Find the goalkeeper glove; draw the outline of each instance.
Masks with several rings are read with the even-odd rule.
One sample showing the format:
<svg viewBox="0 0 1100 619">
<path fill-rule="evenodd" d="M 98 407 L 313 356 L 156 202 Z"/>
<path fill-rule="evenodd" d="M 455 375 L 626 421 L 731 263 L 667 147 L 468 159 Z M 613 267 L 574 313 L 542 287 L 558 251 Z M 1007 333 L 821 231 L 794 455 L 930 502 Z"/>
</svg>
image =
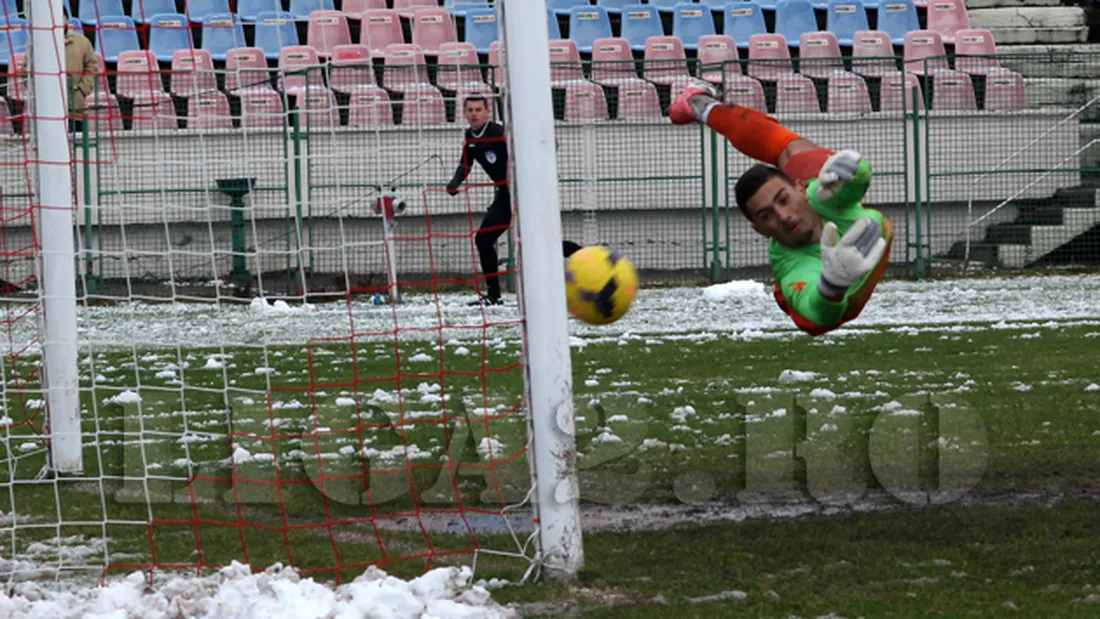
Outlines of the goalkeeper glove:
<svg viewBox="0 0 1100 619">
<path fill-rule="evenodd" d="M 842 299 L 850 286 L 856 283 L 876 266 L 885 252 L 886 242 L 882 237 L 879 224 L 869 217 L 862 217 L 837 241 L 838 228 L 833 222 L 826 223 L 822 231 L 821 244 L 822 273 L 818 281 L 818 290 L 826 299 Z"/>
<path fill-rule="evenodd" d="M 819 201 L 823 202 L 833 197 L 845 183 L 851 180 L 857 171 L 862 158 L 860 154 L 853 150 L 844 150 L 830 156 L 823 165 L 817 177 L 818 182 L 817 186 L 816 197 Z"/>
</svg>

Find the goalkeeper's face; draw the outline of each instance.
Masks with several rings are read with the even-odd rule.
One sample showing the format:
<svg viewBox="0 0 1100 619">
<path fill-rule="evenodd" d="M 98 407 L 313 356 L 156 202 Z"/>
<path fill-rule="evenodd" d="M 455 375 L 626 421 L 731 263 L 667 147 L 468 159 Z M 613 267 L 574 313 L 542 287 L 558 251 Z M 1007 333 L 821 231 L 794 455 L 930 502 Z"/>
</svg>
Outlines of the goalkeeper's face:
<svg viewBox="0 0 1100 619">
<path fill-rule="evenodd" d="M 783 246 L 791 248 L 805 247 L 814 243 L 819 233 L 820 219 L 810 205 L 804 192 L 781 176 L 772 176 L 746 202 L 746 214 L 757 232 L 769 238 L 773 238 Z"/>
</svg>

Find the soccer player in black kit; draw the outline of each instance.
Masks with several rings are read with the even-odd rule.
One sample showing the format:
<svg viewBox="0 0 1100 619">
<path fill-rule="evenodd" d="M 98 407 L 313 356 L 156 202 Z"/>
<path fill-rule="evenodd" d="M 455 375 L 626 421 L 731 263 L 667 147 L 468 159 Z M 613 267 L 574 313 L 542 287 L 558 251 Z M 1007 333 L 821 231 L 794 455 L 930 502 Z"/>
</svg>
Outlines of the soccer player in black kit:
<svg viewBox="0 0 1100 619">
<path fill-rule="evenodd" d="M 504 127 L 499 123 L 490 120 L 490 109 L 487 97 L 478 93 L 464 98 L 463 110 L 468 126 L 465 132 L 462 154 L 456 171 L 446 188 L 450 196 L 458 195 L 474 161 L 478 162 L 495 185 L 494 197 L 474 238 L 486 284 L 487 290 L 481 301 L 472 303 L 476 305 L 483 301 L 486 305 L 500 305 L 502 301 L 498 274 L 499 263 L 496 245 L 498 239 L 510 225 L 512 214 L 511 198 L 508 183 L 508 149 Z M 571 241 L 563 241 L 563 254 L 566 258 L 582 247 Z"/>
</svg>

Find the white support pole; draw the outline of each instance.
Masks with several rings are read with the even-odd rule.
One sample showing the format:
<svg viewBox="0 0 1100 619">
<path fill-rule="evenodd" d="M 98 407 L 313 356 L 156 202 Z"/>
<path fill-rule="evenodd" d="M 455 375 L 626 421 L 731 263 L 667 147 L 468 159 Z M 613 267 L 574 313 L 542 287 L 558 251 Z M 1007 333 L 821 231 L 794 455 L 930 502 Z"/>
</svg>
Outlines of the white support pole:
<svg viewBox="0 0 1100 619">
<path fill-rule="evenodd" d="M 38 0 L 28 3 L 31 33 L 30 50 L 34 84 L 34 122 L 38 181 L 36 215 L 41 246 L 40 257 L 41 269 L 40 296 L 43 306 L 43 352 L 50 447 L 48 470 L 54 474 L 75 475 L 83 473 L 77 362 L 77 319 L 73 217 L 74 207 L 67 111 L 67 84 L 63 59 L 65 54 L 63 4 L 60 0 Z"/>
<path fill-rule="evenodd" d="M 568 579 L 576 576 L 584 564 L 579 508 L 571 360 L 568 337 L 561 222 L 559 211 L 554 123 L 550 79 L 546 0 L 505 0 L 500 4 L 503 44 L 506 54 L 506 87 L 513 172 L 510 183 L 517 206 L 520 295 L 524 317 L 529 443 L 528 455 L 535 484 L 533 505 L 538 528 L 538 543 L 542 570 L 549 578 Z"/>
</svg>

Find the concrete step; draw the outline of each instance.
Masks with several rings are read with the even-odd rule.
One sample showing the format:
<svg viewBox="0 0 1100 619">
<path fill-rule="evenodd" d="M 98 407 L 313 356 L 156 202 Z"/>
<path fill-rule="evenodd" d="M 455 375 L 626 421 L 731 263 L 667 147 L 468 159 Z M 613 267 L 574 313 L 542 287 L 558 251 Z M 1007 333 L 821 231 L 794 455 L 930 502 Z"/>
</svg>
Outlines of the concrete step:
<svg viewBox="0 0 1100 619">
<path fill-rule="evenodd" d="M 1034 45 L 998 45 L 998 53 L 1015 57 L 1002 57 L 1001 64 L 1007 68 L 1019 72 L 1025 77 L 1071 79 L 1100 79 L 1100 44 L 1086 43 L 1057 45 L 1046 44 Z"/>
<path fill-rule="evenodd" d="M 1063 78 L 1027 78 L 1025 82 L 1025 90 L 1027 95 L 1029 107 L 1033 108 L 1048 107 L 1057 107 L 1065 109 L 1075 109 L 1080 108 L 1100 94 L 1100 80 L 1069 79 Z M 1081 121 L 1092 122 L 1100 121 L 1100 103 L 1096 103 L 1084 110 L 1080 116 Z"/>
<path fill-rule="evenodd" d="M 965 241 L 957 241 L 952 246 L 942 257 L 949 260 L 955 260 L 960 261 L 966 259 L 972 262 L 991 264 L 997 264 L 999 260 L 999 245 L 992 243 L 971 241 L 968 255 Z"/>
<path fill-rule="evenodd" d="M 1088 27 L 1084 9 L 1079 7 L 1026 7 L 980 9 L 968 10 L 969 21 L 971 28 L 984 28 L 990 30 L 998 46 L 1005 45 L 1047 43 L 1083 43 L 1087 41 Z"/>
<path fill-rule="evenodd" d="M 1027 238 L 1026 242 L 1009 242 L 1010 238 L 1022 238 L 1022 233 L 1011 224 L 1003 231 L 996 234 L 1002 235 L 1005 240 L 1000 246 L 999 259 L 1004 266 L 1012 268 L 1022 267 L 1035 262 L 1093 228 L 1100 225 L 1100 209 L 1092 208 L 1066 208 L 1064 212 L 1063 224 L 1047 226 L 1028 226 Z M 991 226 L 989 232 L 995 227 Z"/>
<path fill-rule="evenodd" d="M 1062 0 L 967 0 L 966 5 L 969 12 L 978 9 L 1009 8 L 1034 7 L 1058 7 L 1062 5 Z"/>
</svg>

